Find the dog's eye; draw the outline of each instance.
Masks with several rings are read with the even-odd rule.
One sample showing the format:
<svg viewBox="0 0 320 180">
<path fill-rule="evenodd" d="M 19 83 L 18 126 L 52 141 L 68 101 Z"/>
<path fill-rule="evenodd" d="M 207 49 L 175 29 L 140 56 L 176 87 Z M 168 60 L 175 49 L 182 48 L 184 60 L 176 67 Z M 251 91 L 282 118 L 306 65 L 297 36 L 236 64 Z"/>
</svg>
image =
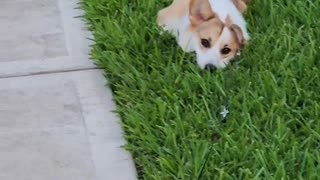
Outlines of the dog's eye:
<svg viewBox="0 0 320 180">
<path fill-rule="evenodd" d="M 226 47 L 222 49 L 221 52 L 222 54 L 226 55 L 230 53 L 231 51 L 231 49 Z"/>
<path fill-rule="evenodd" d="M 210 44 L 209 40 L 205 39 L 201 39 L 201 44 L 206 48 L 210 48 L 211 44 Z"/>
</svg>

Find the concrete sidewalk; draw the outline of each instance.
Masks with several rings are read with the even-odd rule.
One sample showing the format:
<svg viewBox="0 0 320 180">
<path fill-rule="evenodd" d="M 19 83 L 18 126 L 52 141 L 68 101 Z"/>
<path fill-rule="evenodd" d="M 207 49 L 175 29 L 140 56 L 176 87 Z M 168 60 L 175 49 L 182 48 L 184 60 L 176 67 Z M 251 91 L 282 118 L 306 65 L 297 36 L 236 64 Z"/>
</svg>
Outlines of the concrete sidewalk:
<svg viewBox="0 0 320 180">
<path fill-rule="evenodd" d="M 88 59 L 90 34 L 84 30 L 84 24 L 81 20 L 74 18 L 82 13 L 75 9 L 77 0 L 0 0 L 0 180 L 6 180 L 132 180 L 137 179 L 131 155 L 120 147 L 125 143 L 123 138 L 119 119 L 113 112 L 115 107 L 110 90 L 106 88 L 106 81 L 101 72 Z"/>
</svg>

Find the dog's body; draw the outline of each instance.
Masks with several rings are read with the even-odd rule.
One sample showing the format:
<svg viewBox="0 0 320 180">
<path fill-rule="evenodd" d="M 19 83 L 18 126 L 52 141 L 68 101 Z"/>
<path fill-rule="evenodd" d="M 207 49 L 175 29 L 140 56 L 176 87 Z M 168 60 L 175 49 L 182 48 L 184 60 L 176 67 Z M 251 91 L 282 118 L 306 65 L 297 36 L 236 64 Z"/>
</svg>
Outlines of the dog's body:
<svg viewBox="0 0 320 180">
<path fill-rule="evenodd" d="M 178 43 L 183 50 L 187 52 L 195 51 L 197 55 L 197 62 L 201 69 L 208 67 L 224 68 L 238 53 L 242 45 L 243 45 L 250 39 L 246 27 L 246 23 L 242 15 L 242 14 L 246 9 L 247 0 L 174 0 L 171 5 L 159 11 L 157 20 L 159 25 L 174 35 L 177 39 Z"/>
</svg>

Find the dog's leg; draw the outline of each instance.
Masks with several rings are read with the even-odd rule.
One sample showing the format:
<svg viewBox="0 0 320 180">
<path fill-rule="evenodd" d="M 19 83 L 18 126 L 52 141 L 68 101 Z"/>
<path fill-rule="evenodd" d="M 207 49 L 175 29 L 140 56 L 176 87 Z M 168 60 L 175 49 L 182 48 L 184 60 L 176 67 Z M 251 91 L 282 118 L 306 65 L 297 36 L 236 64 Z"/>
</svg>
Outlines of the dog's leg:
<svg viewBox="0 0 320 180">
<path fill-rule="evenodd" d="M 251 0 L 242 0 L 243 2 L 247 4 L 251 2 Z"/>
<path fill-rule="evenodd" d="M 159 26 L 164 30 L 169 32 L 175 36 L 178 36 L 178 30 L 174 25 L 173 19 L 174 18 L 170 17 L 171 12 L 170 14 L 171 7 L 167 7 L 159 11 L 158 14 L 157 20 L 158 26 Z"/>
<path fill-rule="evenodd" d="M 170 7 L 167 7 L 163 9 L 158 12 L 157 21 L 158 25 L 162 27 L 165 26 L 167 21 L 168 21 L 168 17 L 167 15 Z"/>
<path fill-rule="evenodd" d="M 158 12 L 157 21 L 158 25 L 164 29 L 164 30 L 168 31 L 174 35 L 174 36 L 178 37 L 178 32 L 182 22 L 183 17 L 187 15 L 188 11 L 189 0 L 174 0 L 171 5 L 163 9 Z"/>
<path fill-rule="evenodd" d="M 251 0 L 232 0 L 235 5 L 240 12 L 243 13 L 244 13 L 247 8 L 247 3 Z"/>
</svg>

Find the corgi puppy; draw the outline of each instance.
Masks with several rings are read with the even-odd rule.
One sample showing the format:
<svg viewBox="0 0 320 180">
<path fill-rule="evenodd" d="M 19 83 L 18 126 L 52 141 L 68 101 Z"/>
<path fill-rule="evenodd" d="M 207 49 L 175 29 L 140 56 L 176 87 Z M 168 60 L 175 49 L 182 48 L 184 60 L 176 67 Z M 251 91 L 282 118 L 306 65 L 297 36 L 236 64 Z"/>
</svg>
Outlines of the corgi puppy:
<svg viewBox="0 0 320 180">
<path fill-rule="evenodd" d="M 157 22 L 164 30 L 168 31 L 175 36 L 180 47 L 187 52 L 196 52 L 197 59 L 197 63 L 201 69 L 210 69 L 223 68 L 234 59 L 235 56 L 240 54 L 241 47 L 246 44 L 249 39 L 249 35 L 246 28 L 246 23 L 242 14 L 245 12 L 249 0 L 174 0 L 171 5 L 163 9 L 158 12 Z"/>
</svg>

